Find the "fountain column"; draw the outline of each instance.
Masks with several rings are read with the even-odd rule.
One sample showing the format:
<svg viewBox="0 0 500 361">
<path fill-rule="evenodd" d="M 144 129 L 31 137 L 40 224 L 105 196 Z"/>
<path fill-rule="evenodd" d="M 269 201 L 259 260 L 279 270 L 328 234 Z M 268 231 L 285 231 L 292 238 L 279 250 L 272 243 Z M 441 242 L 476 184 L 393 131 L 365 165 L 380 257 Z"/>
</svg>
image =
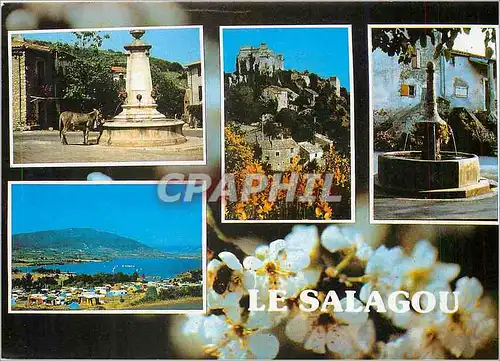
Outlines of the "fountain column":
<svg viewBox="0 0 500 361">
<path fill-rule="evenodd" d="M 441 158 L 440 153 L 440 145 L 441 141 L 438 135 L 439 127 L 447 124 L 438 114 L 435 91 L 434 76 L 434 62 L 429 61 L 427 65 L 427 87 L 423 115 L 425 120 L 416 122 L 415 124 L 418 130 L 423 136 L 423 142 L 421 155 L 421 159 L 428 160 L 438 160 Z"/>
<path fill-rule="evenodd" d="M 149 52 L 152 46 L 140 39 L 145 34 L 145 30 L 133 30 L 129 32 L 135 40 L 123 47 L 127 50 L 126 98 L 122 108 L 122 112 L 104 124 L 104 132 L 103 137 L 107 145 L 118 146 L 159 146 L 183 143 L 187 141 L 182 132 L 183 121 L 175 119 L 167 119 L 162 113 L 158 112 L 153 93 L 149 57 Z"/>
</svg>

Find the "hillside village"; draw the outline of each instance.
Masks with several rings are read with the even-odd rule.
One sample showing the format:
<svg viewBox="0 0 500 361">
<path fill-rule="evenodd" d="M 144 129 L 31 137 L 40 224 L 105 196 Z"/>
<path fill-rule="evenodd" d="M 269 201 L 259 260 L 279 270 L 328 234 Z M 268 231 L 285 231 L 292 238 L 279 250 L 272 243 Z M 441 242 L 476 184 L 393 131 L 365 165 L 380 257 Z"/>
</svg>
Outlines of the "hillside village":
<svg viewBox="0 0 500 361">
<path fill-rule="evenodd" d="M 189 271 L 172 278 L 149 277 L 139 276 L 136 272 L 131 275 L 127 275 L 120 272 L 113 274 L 79 275 L 69 272 L 62 272 L 58 270 L 46 269 L 42 268 L 35 269 L 30 273 L 24 273 L 17 269 L 13 271 L 11 298 L 11 307 L 15 310 L 47 309 L 62 310 L 95 309 L 107 309 L 131 307 L 153 302 L 179 299 L 187 297 L 202 297 L 202 281 L 201 270 L 195 270 Z"/>
<path fill-rule="evenodd" d="M 225 74 L 225 93 L 226 125 L 235 125 L 244 133 L 245 141 L 254 146 L 261 161 L 269 166 L 272 171 L 285 171 L 295 157 L 300 156 L 302 165 L 319 165 L 323 164 L 323 153 L 333 146 L 346 155 L 350 153 L 349 136 L 349 120 L 350 95 L 346 88 L 341 86 L 339 78 L 334 76 L 325 79 L 310 71 L 285 70 L 285 57 L 281 54 L 277 54 L 263 42 L 258 47 L 242 46 L 236 58 L 235 72 Z"/>
</svg>

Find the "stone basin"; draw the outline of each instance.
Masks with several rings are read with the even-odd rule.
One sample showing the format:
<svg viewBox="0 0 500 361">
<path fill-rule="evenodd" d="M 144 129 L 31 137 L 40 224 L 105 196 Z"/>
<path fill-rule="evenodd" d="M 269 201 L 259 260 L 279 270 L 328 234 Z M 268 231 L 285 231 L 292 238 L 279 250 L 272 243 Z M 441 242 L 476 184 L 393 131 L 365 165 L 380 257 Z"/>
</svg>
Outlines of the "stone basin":
<svg viewBox="0 0 500 361">
<path fill-rule="evenodd" d="M 390 152 L 379 155 L 378 160 L 378 182 L 381 187 L 413 191 L 423 191 L 466 187 L 478 183 L 480 178 L 480 167 L 478 158 L 475 154 L 448 152 L 441 152 L 441 160 L 430 160 L 420 159 L 421 155 L 421 151 L 398 151 L 396 152 Z"/>
</svg>

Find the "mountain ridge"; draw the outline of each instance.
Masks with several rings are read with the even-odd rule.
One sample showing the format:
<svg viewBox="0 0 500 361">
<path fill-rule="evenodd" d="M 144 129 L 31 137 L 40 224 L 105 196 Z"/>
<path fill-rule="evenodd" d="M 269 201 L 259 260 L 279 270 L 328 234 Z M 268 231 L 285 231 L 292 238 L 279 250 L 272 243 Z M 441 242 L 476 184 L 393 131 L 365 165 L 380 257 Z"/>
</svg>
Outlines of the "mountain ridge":
<svg viewBox="0 0 500 361">
<path fill-rule="evenodd" d="M 106 231 L 97 230 L 93 228 L 66 228 L 64 229 L 19 233 L 12 236 L 12 258 L 16 260 L 59 260 L 63 259 L 70 260 L 82 260 L 99 259 L 104 260 L 116 258 L 131 258 L 176 257 L 175 252 L 166 252 L 157 248 L 151 247 L 139 241 L 110 232 Z"/>
</svg>

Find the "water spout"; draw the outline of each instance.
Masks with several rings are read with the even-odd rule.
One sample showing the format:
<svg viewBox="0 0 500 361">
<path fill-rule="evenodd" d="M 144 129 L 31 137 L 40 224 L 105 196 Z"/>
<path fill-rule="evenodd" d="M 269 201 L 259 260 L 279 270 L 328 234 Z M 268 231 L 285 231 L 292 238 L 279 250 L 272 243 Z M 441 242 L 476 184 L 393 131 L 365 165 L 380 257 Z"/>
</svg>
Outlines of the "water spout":
<svg viewBox="0 0 500 361">
<path fill-rule="evenodd" d="M 452 129 L 450 125 L 448 123 L 447 126 L 450 132 L 451 132 L 454 148 L 455 154 L 456 156 L 458 152 L 457 151 L 456 143 L 453 130 Z"/>
</svg>

